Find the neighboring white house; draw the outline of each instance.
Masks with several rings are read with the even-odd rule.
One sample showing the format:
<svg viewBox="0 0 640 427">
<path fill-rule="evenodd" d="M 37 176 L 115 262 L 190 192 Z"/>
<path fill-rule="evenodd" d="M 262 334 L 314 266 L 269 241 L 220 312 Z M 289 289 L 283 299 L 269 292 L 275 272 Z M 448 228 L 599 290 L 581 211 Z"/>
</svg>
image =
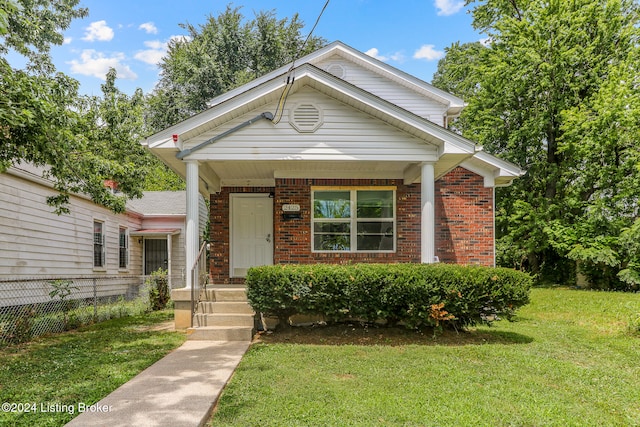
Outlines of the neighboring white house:
<svg viewBox="0 0 640 427">
<path fill-rule="evenodd" d="M 173 283 L 183 282 L 187 271 L 185 255 L 186 192 L 159 191 L 155 192 L 145 192 L 142 198 L 127 201 L 127 209 L 130 214 L 139 214 L 142 220 L 139 228 L 128 233 L 137 244 L 143 244 L 142 274 L 147 275 L 160 268 L 166 269 Z M 208 214 L 204 198 L 199 198 L 200 232 L 201 237 L 208 218 Z"/>
<path fill-rule="evenodd" d="M 89 277 L 129 277 L 146 275 L 160 267 L 170 270 L 174 287 L 184 286 L 185 264 L 185 231 L 186 197 L 185 192 L 146 192 L 143 199 L 130 201 L 125 214 L 116 214 L 106 208 L 96 204 L 87 196 L 73 194 L 70 198 L 70 214 L 57 215 L 46 202 L 47 198 L 56 194 L 51 181 L 42 177 L 42 169 L 26 164 L 20 164 L 12 167 L 0 175 L 0 280 L 17 280 Z M 207 212 L 204 200 L 200 200 L 201 217 L 206 218 Z"/>
</svg>

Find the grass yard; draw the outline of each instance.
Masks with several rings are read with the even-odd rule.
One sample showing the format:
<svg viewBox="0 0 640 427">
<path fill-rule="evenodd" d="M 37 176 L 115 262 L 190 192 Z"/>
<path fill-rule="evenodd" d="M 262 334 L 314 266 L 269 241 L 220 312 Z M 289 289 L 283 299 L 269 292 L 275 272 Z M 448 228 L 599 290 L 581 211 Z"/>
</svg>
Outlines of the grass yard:
<svg viewBox="0 0 640 427">
<path fill-rule="evenodd" d="M 279 338 L 277 333 L 252 346 L 224 391 L 211 421 L 210 426 L 386 426 L 640 426 L 640 336 L 637 323 L 633 334 L 629 327 L 640 314 L 640 294 L 594 292 L 563 289 L 533 289 L 530 304 L 519 310 L 517 322 L 500 321 L 489 327 L 479 327 L 456 338 L 455 333 L 447 333 L 434 339 L 430 333 L 385 337 L 384 331 L 352 327 L 343 329 L 339 336 L 294 334 Z M 334 342 L 344 345 L 316 345 Z"/>
<path fill-rule="evenodd" d="M 3 404 L 3 409 L 0 413 L 0 426 L 61 426 L 76 416 L 79 404 L 93 404 L 183 343 L 186 338 L 185 334 L 165 329 L 166 323 L 173 320 L 173 310 L 164 310 L 133 317 L 126 317 L 107 321 L 67 333 L 39 338 L 32 342 L 0 349 L 0 400 Z"/>
</svg>

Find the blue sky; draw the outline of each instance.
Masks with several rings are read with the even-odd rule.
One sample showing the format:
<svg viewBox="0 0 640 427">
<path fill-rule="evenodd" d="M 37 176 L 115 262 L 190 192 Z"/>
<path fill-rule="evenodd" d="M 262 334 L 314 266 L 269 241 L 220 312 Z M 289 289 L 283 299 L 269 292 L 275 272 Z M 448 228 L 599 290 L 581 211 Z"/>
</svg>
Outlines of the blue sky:
<svg viewBox="0 0 640 427">
<path fill-rule="evenodd" d="M 158 62 L 166 52 L 166 46 L 169 39 L 187 34 L 178 24 L 187 22 L 196 25 L 204 23 L 208 15 L 218 16 L 230 2 L 226 0 L 82 0 L 80 4 L 89 9 L 89 16 L 81 20 L 75 20 L 65 33 L 65 44 L 52 48 L 52 56 L 58 70 L 73 77 L 81 82 L 81 94 L 101 95 L 100 86 L 109 67 L 114 67 L 118 72 L 117 86 L 127 94 L 139 87 L 146 93 L 152 90 L 158 79 Z M 484 37 L 472 29 L 470 15 L 462 0 L 331 0 L 313 34 L 329 41 L 339 40 L 424 80 L 430 82 L 445 48 L 457 41 L 466 42 L 479 40 Z M 240 7 L 244 17 L 253 18 L 258 11 L 274 10 L 278 18 L 290 17 L 296 12 L 305 24 L 304 35 L 311 29 L 326 0 L 236 0 L 231 6 Z"/>
</svg>

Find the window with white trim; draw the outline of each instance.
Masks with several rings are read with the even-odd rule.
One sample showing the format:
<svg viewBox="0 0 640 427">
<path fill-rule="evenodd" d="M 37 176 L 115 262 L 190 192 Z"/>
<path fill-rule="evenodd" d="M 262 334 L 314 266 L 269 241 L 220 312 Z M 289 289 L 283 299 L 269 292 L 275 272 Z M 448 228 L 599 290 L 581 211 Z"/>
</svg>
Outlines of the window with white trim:
<svg viewBox="0 0 640 427">
<path fill-rule="evenodd" d="M 395 231 L 396 227 L 395 208 L 395 190 L 387 187 L 379 188 L 372 187 L 362 188 L 348 188 L 341 187 L 312 190 L 312 199 L 313 213 L 312 217 L 313 247 L 313 252 L 395 252 Z"/>
<path fill-rule="evenodd" d="M 93 226 L 93 239 L 94 249 L 93 264 L 94 268 L 105 268 L 105 236 L 104 223 L 100 221 L 94 221 Z"/>
<path fill-rule="evenodd" d="M 128 231 L 126 227 L 119 227 L 119 269 L 127 269 L 129 261 L 129 246 Z"/>
</svg>

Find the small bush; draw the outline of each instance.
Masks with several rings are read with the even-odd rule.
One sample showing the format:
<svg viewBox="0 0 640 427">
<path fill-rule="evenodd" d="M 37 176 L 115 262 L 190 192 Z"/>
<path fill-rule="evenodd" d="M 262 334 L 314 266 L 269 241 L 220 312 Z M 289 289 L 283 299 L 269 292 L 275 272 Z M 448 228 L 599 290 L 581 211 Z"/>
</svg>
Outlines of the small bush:
<svg viewBox="0 0 640 427">
<path fill-rule="evenodd" d="M 36 316 L 36 310 L 34 305 L 28 305 L 14 315 L 8 316 L 0 321 L 0 344 L 16 344 L 29 341 L 32 337 L 33 333 L 34 319 Z"/>
<path fill-rule="evenodd" d="M 438 264 L 369 264 L 337 265 L 315 264 L 311 265 L 283 265 L 256 267 L 249 270 L 246 280 L 248 300 L 255 311 L 279 318 L 281 324 L 288 325 L 288 318 L 295 314 L 319 314 L 331 321 L 358 319 L 366 322 L 385 321 L 389 324 L 402 323 L 409 327 L 431 326 L 440 328 L 444 324 L 460 327 L 470 326 L 480 321 L 490 322 L 501 317 L 510 318 L 516 309 L 527 303 L 532 280 L 528 274 L 510 269 Z"/>
<path fill-rule="evenodd" d="M 145 283 L 149 288 L 149 300 L 151 309 L 155 311 L 157 310 L 161 310 L 167 307 L 170 299 L 170 292 L 168 284 L 168 274 L 166 270 L 160 269 L 151 274 Z"/>
</svg>

